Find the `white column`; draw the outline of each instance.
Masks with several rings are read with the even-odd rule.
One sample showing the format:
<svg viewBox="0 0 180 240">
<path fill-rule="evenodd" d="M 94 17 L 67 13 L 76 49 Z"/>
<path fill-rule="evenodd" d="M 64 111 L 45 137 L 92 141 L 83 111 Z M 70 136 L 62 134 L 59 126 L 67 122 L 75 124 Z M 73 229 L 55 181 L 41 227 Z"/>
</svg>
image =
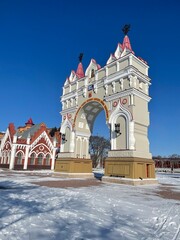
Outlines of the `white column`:
<svg viewBox="0 0 180 240">
<path fill-rule="evenodd" d="M 120 66 L 119 62 L 116 63 L 117 67 L 117 71 L 120 71 Z"/>
<path fill-rule="evenodd" d="M 52 161 L 51 166 L 51 170 L 54 170 L 55 166 L 55 162 L 56 152 L 56 148 L 53 149 Z"/>
<path fill-rule="evenodd" d="M 30 146 L 26 146 L 25 159 L 23 169 L 26 170 L 27 170 L 28 160 L 29 152 Z"/>
<path fill-rule="evenodd" d="M 107 77 L 108 75 L 108 67 L 105 68 L 106 73 L 105 73 Z"/>
<path fill-rule="evenodd" d="M 115 92 L 115 81 L 113 81 L 112 84 L 112 90 L 114 94 Z"/>
<path fill-rule="evenodd" d="M 106 85 L 104 86 L 105 90 L 105 95 L 109 94 L 108 93 L 108 85 Z"/>
<path fill-rule="evenodd" d="M 123 83 L 124 81 L 122 77 L 119 81 L 120 81 L 120 90 L 123 90 Z"/>
<path fill-rule="evenodd" d="M 16 153 L 16 145 L 14 144 L 12 145 L 11 156 L 9 168 L 10 170 L 14 169 L 15 153 Z"/>
<path fill-rule="evenodd" d="M 70 150 L 69 148 L 70 152 L 74 152 L 75 142 L 75 134 L 73 130 L 71 133 L 70 146 Z"/>
<path fill-rule="evenodd" d="M 135 148 L 135 144 L 134 129 L 134 122 L 132 121 L 133 122 L 129 122 L 129 148 L 130 150 L 134 150 Z"/>
<path fill-rule="evenodd" d="M 84 157 L 82 155 L 82 154 L 83 140 L 82 136 L 81 138 L 80 136 L 80 158 Z"/>
<path fill-rule="evenodd" d="M 90 158 L 89 151 L 89 138 L 86 138 L 86 157 L 89 158 Z"/>
<path fill-rule="evenodd" d="M 129 56 L 129 65 L 132 65 L 132 56 Z"/>
<path fill-rule="evenodd" d="M 60 151 L 61 153 L 64 152 L 64 142 L 62 140 L 62 135 L 61 137 L 61 142 Z M 65 134 L 63 133 L 61 132 L 61 134 Z"/>
<path fill-rule="evenodd" d="M 111 126 L 111 150 L 116 150 L 116 138 L 114 130 L 114 123 L 112 123 Z"/>
<path fill-rule="evenodd" d="M 134 105 L 134 95 L 132 93 L 130 96 L 130 105 Z"/>
</svg>

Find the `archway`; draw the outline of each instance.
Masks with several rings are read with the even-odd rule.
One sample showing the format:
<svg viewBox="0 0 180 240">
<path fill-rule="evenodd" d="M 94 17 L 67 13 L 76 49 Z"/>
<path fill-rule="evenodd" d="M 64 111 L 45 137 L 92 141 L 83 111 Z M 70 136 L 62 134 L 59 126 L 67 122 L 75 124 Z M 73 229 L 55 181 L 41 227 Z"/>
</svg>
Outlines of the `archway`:
<svg viewBox="0 0 180 240">
<path fill-rule="evenodd" d="M 154 163 L 151 159 L 152 157 L 149 151 L 148 131 L 149 121 L 148 103 L 150 99 L 148 91 L 150 80 L 148 76 L 148 65 L 141 58 L 137 58 L 132 50 L 128 36 L 125 36 L 122 45 L 118 44 L 115 54 L 111 54 L 105 66 L 102 67 L 92 58 L 84 74 L 81 58 L 76 71 L 71 71 L 70 75 L 66 80 L 63 87 L 63 93 L 61 99 L 62 107 L 61 116 L 62 114 L 61 135 L 61 141 L 60 152 L 56 161 L 55 171 L 71 174 L 79 173 L 92 173 L 92 164 L 89 154 L 89 139 L 92 133 L 93 125 L 97 116 L 101 111 L 105 111 L 106 120 L 110 133 L 111 148 L 105 163 L 105 176 L 115 176 L 127 178 L 147 178 L 146 164 L 149 168 L 148 177 L 154 177 Z"/>
<path fill-rule="evenodd" d="M 106 124 L 108 124 L 109 115 L 108 112 L 107 108 L 104 104 L 103 105 L 101 100 L 96 98 L 97 99 L 91 99 L 83 103 L 78 110 L 73 124 L 74 130 L 76 136 L 75 153 L 76 157 L 89 159 L 90 158 L 89 151 L 89 139 L 93 132 L 94 123 L 98 115 L 103 111 L 105 114 L 106 120 Z"/>
</svg>

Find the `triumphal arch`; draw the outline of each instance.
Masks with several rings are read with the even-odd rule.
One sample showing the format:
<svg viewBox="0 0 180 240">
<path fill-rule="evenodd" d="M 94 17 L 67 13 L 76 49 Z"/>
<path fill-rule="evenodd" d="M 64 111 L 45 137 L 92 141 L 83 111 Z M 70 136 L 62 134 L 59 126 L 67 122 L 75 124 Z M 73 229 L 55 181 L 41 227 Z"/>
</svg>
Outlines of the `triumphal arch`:
<svg viewBox="0 0 180 240">
<path fill-rule="evenodd" d="M 56 161 L 55 171 L 61 172 L 70 176 L 78 176 L 87 175 L 92 173 L 92 163 L 89 153 L 89 139 L 92 133 L 94 122 L 97 116 L 101 111 L 105 111 L 106 123 L 108 126 L 110 133 L 111 148 L 105 161 L 105 176 L 110 178 L 139 179 L 155 179 L 155 174 L 154 163 L 149 148 L 148 132 L 149 118 L 148 104 L 151 99 L 149 95 L 149 87 L 151 83 L 148 73 L 149 66 L 145 60 L 137 56 L 132 49 L 129 38 L 124 30 L 125 35 L 122 44 L 118 43 L 115 51 L 108 59 L 105 66 L 101 67 L 95 59 L 91 59 L 89 65 L 84 72 L 82 61 L 82 55 L 80 55 L 78 67 L 76 71 L 71 71 L 70 75 L 66 80 L 63 87 L 63 93 L 61 99 L 62 107 L 61 116 L 62 114 L 61 134 L 62 138 L 61 143 L 60 152 Z M 99 123 L 99 128 L 101 127 L 101 123 Z"/>
</svg>

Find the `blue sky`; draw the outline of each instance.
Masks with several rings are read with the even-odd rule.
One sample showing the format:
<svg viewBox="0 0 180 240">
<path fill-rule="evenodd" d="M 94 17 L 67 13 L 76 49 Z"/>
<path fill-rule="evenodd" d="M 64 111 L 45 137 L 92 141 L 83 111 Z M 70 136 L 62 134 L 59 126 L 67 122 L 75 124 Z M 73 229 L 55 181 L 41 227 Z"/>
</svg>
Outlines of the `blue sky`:
<svg viewBox="0 0 180 240">
<path fill-rule="evenodd" d="M 180 79 L 179 75 L 180 63 L 180 2 L 175 0 L 159 1 L 131 1 L 112 0 L 108 2 L 95 0 L 88 1 L 32 0 L 0 0 L 0 58 L 1 106 L 0 131 L 5 131 L 10 122 L 14 122 L 16 127 L 23 125 L 31 116 L 35 123 L 45 122 L 48 127 L 60 126 L 61 118 L 59 113 L 61 110 L 60 97 L 62 93 L 62 87 L 66 78 L 72 69 L 76 70 L 78 62 L 78 56 L 80 52 L 84 52 L 83 64 L 85 70 L 93 57 L 100 65 L 104 66 L 110 54 L 114 52 L 118 42 L 122 42 L 123 38 L 122 28 L 124 24 L 131 23 L 131 28 L 129 35 L 132 47 L 136 55 L 141 57 L 147 61 L 150 67 L 149 75 L 152 80 L 152 85 L 150 89 L 150 95 L 152 99 L 149 106 L 151 124 L 149 130 L 150 149 L 153 155 L 169 155 L 175 153 L 180 154 L 180 110 L 179 103 Z M 107 128 L 100 130 L 96 120 L 95 133 L 108 135 Z"/>
</svg>

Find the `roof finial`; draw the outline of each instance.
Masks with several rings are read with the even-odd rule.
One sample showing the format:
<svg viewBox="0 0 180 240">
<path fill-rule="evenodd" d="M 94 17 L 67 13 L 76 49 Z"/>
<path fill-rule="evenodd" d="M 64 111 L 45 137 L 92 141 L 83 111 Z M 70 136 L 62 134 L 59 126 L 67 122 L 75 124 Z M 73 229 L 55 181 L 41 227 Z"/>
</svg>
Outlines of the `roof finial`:
<svg viewBox="0 0 180 240">
<path fill-rule="evenodd" d="M 80 53 L 79 58 L 79 63 L 76 71 L 76 75 L 80 78 L 84 77 L 85 76 L 84 73 L 83 67 L 82 63 L 83 53 Z"/>
<path fill-rule="evenodd" d="M 122 27 L 122 30 L 126 36 L 127 34 L 130 30 L 130 24 L 125 24 L 127 25 L 124 25 L 123 29 Z"/>
<path fill-rule="evenodd" d="M 82 62 L 83 54 L 84 53 L 80 53 L 79 58 L 79 62 Z"/>
</svg>

